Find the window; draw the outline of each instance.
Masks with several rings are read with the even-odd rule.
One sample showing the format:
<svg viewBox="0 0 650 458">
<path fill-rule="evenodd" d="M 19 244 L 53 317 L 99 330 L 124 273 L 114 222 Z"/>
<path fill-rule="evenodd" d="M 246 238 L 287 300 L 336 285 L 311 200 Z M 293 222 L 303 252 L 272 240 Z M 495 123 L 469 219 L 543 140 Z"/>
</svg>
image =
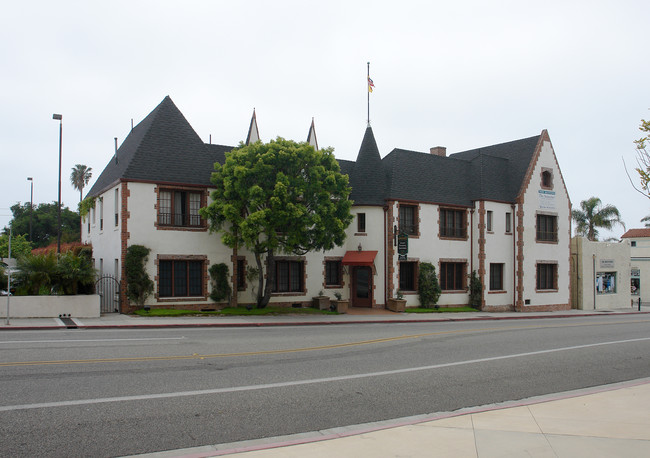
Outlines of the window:
<svg viewBox="0 0 650 458">
<path fill-rule="evenodd" d="M 553 177 L 552 170 L 550 169 L 543 169 L 541 176 L 541 187 L 545 189 L 552 189 L 553 187 Z"/>
<path fill-rule="evenodd" d="M 365 213 L 358 213 L 357 216 L 357 232 L 361 233 L 365 233 L 366 231 L 366 217 Z"/>
<path fill-rule="evenodd" d="M 639 296 L 640 294 L 640 269 L 638 268 L 633 268 L 632 267 L 630 276 L 631 282 L 631 294 L 635 296 Z"/>
<path fill-rule="evenodd" d="M 103 198 L 100 198 L 99 201 L 99 210 L 100 216 L 99 214 L 100 222 L 100 230 L 103 230 Z"/>
<path fill-rule="evenodd" d="M 503 290 L 503 276 L 504 264 L 500 263 L 490 263 L 490 282 L 489 286 L 491 291 L 498 291 Z"/>
<path fill-rule="evenodd" d="M 273 292 L 302 292 L 304 283 L 303 281 L 304 265 L 303 261 L 275 261 L 275 285 L 273 285 Z"/>
<path fill-rule="evenodd" d="M 120 278 L 119 271 L 119 261 L 118 259 L 114 259 L 114 264 L 115 278 L 118 279 Z"/>
<path fill-rule="evenodd" d="M 104 265 L 103 267 L 104 262 L 103 258 L 100 258 L 99 269 L 99 275 L 100 277 L 103 276 L 104 270 Z"/>
<path fill-rule="evenodd" d="M 493 211 L 487 211 L 487 231 L 489 232 L 493 232 Z"/>
<path fill-rule="evenodd" d="M 204 275 L 203 271 L 204 261 L 176 260 L 159 260 L 159 297 L 176 297 L 203 296 L 203 283 Z"/>
<path fill-rule="evenodd" d="M 237 258 L 237 287 L 238 291 L 246 291 L 246 262 L 244 258 Z"/>
<path fill-rule="evenodd" d="M 537 263 L 537 290 L 557 290 L 557 264 L 541 263 Z"/>
<path fill-rule="evenodd" d="M 325 261 L 325 282 L 326 286 L 339 286 L 342 284 L 341 279 L 341 268 L 342 266 L 341 261 Z"/>
<path fill-rule="evenodd" d="M 399 289 L 403 291 L 416 291 L 417 289 L 416 279 L 417 273 L 417 262 L 399 262 Z"/>
<path fill-rule="evenodd" d="M 441 209 L 440 212 L 440 237 L 464 238 L 466 237 L 465 210 Z"/>
<path fill-rule="evenodd" d="M 115 194 L 114 199 L 115 197 L 114 206 L 114 212 L 115 226 L 118 226 L 118 221 L 119 221 L 118 217 L 119 211 L 119 189 L 115 189 Z"/>
<path fill-rule="evenodd" d="M 507 233 L 511 233 L 511 214 L 510 212 L 506 212 L 505 217 L 505 232 Z"/>
<path fill-rule="evenodd" d="M 596 275 L 596 288 L 597 294 L 616 294 L 616 272 L 598 272 Z"/>
<path fill-rule="evenodd" d="M 636 247 L 637 245 L 636 246 L 636 241 L 631 241 L 631 247 Z"/>
<path fill-rule="evenodd" d="M 461 290 L 465 288 L 465 263 L 457 262 L 442 262 L 440 272 L 440 282 L 442 290 Z"/>
<path fill-rule="evenodd" d="M 551 215 L 537 214 L 536 241 L 554 242 L 558 242 L 557 231 L 557 216 Z"/>
<path fill-rule="evenodd" d="M 399 225 L 400 231 L 405 233 L 409 235 L 418 235 L 418 224 L 417 207 L 412 205 L 399 205 Z"/>
<path fill-rule="evenodd" d="M 200 227 L 202 224 L 199 210 L 201 207 L 201 192 L 196 192 L 173 190 L 161 190 L 159 193 L 158 218 L 158 224 L 163 226 Z"/>
</svg>

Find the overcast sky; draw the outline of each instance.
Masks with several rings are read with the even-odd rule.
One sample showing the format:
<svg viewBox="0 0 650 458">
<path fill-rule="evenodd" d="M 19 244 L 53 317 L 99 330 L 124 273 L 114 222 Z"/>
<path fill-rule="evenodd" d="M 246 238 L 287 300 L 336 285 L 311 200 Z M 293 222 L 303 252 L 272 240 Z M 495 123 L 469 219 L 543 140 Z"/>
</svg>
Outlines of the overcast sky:
<svg viewBox="0 0 650 458">
<path fill-rule="evenodd" d="M 62 201 L 75 210 L 80 194 L 69 183 L 70 170 L 76 163 L 93 167 L 93 183 L 114 153 L 114 136 L 122 143 L 133 121 L 136 125 L 168 94 L 204 141 L 234 146 L 245 137 L 255 107 L 262 141 L 278 136 L 304 141 L 313 116 L 320 147 L 334 146 L 337 158 L 355 160 L 366 127 L 367 107 L 366 74 L 368 60 L 375 90 L 370 96 L 371 123 L 382 157 L 395 148 L 423 151 L 441 144 L 451 153 L 537 135 L 548 129 L 574 209 L 591 195 L 618 207 L 628 228 L 643 227 L 639 220 L 650 213 L 650 201 L 632 189 L 623 166 L 623 159 L 633 167 L 640 120 L 650 118 L 650 62 L 647 49 L 650 2 L 646 1 L 420 1 L 185 1 L 5 1 L 0 32 L 0 145 L 1 157 L 0 228 L 11 220 L 10 205 L 30 200 L 29 176 L 34 177 L 34 204 L 57 201 L 59 123 L 51 118 L 53 113 L 63 114 Z M 621 236 L 622 227 L 600 236 Z"/>
</svg>

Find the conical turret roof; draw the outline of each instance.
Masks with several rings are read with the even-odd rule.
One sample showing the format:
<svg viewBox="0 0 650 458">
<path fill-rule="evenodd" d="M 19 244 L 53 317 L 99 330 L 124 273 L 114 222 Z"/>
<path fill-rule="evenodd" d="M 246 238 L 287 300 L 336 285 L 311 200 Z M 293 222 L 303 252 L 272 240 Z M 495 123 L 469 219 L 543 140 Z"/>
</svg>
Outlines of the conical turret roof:
<svg viewBox="0 0 650 458">
<path fill-rule="evenodd" d="M 366 129 L 351 177 L 350 183 L 352 188 L 351 198 L 356 205 L 384 205 L 384 199 L 386 180 L 387 178 L 383 167 L 381 157 L 374 136 L 372 129 L 369 125 Z"/>
</svg>

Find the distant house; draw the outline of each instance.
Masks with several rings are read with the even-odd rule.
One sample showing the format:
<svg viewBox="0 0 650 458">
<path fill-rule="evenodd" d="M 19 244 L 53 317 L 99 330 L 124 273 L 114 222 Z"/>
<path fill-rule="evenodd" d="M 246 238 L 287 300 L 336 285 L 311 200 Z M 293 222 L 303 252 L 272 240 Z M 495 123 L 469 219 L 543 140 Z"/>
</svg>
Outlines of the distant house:
<svg viewBox="0 0 650 458">
<path fill-rule="evenodd" d="M 425 153 L 395 149 L 382 158 L 371 127 L 367 127 L 355 161 L 339 160 L 341 171 L 349 176 L 352 193 L 354 221 L 347 230 L 345 245 L 332 250 L 298 256 L 286 253 L 277 258 L 275 291 L 270 303 L 284 305 L 306 304 L 321 290 L 332 297 L 337 291 L 350 300 L 352 306 L 385 308 L 388 299 L 403 291 L 409 307 L 418 305 L 418 272 L 420 263 L 429 262 L 435 265 L 443 291 L 439 303 L 446 306 L 466 305 L 469 300 L 469 275 L 475 270 L 483 284 L 482 308 L 488 310 L 554 310 L 570 308 L 570 201 L 548 133 L 449 155 L 444 147 L 436 147 Z M 152 250 L 146 267 L 155 284 L 155 294 L 148 300 L 151 307 L 203 308 L 210 307 L 208 269 L 214 263 L 227 263 L 238 278 L 235 288 L 238 303 L 254 303 L 253 291 L 243 274 L 254 262 L 252 254 L 240 250 L 236 253 L 222 244 L 218 235 L 210 233 L 198 210 L 209 203 L 213 163 L 223 163 L 232 146 L 204 144 L 168 96 L 134 128 L 113 156 L 87 195 L 97 201 L 94 209 L 83 219 L 82 240 L 92 244 L 96 269 L 122 280 L 121 311 L 132 310 L 125 297 L 124 257 L 128 246 L 141 243 Z M 250 125 L 247 141 L 259 139 L 255 114 Z M 408 235 L 407 252 L 398 252 L 397 235 Z M 313 122 L 307 138 L 310 144 L 318 149 Z"/>
<path fill-rule="evenodd" d="M 650 301 L 650 228 L 640 228 L 638 229 L 630 229 L 621 236 L 622 239 L 629 242 L 630 248 L 630 278 L 631 284 L 630 288 L 633 299 L 637 302 L 639 298 L 644 302 Z"/>
</svg>

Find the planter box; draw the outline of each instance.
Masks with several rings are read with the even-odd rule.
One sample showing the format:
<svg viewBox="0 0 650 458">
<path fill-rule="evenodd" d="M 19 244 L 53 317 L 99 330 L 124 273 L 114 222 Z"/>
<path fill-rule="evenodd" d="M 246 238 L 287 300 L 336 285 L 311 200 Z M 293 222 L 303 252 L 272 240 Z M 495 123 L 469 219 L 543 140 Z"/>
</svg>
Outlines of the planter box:
<svg viewBox="0 0 650 458">
<path fill-rule="evenodd" d="M 402 299 L 390 298 L 388 300 L 388 304 L 387 306 L 388 310 L 395 312 L 403 312 L 405 311 L 406 303 L 406 299 Z"/>
<path fill-rule="evenodd" d="M 321 310 L 329 310 L 330 306 L 330 298 L 327 296 L 316 296 L 318 297 L 313 297 L 313 306 L 318 309 Z"/>
<path fill-rule="evenodd" d="M 336 308 L 336 312 L 343 314 L 347 313 L 349 304 L 349 300 L 334 300 L 332 301 Z"/>
</svg>

